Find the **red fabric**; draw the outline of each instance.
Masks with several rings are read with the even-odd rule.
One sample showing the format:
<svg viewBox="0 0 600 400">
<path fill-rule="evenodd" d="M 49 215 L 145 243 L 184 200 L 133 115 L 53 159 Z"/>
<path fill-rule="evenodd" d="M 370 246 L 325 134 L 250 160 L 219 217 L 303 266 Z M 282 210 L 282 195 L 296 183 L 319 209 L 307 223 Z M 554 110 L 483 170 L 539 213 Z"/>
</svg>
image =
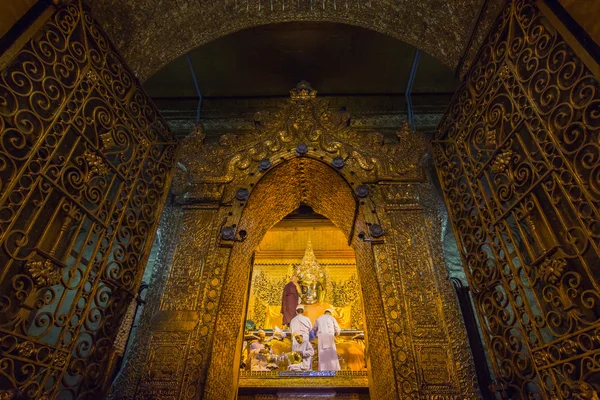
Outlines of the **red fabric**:
<svg viewBox="0 0 600 400">
<path fill-rule="evenodd" d="M 296 287 L 293 282 L 289 282 L 284 288 L 282 299 L 282 303 L 281 312 L 283 315 L 283 325 L 289 325 L 290 321 L 295 317 L 296 313 L 296 308 L 298 305 L 298 292 Z"/>
</svg>

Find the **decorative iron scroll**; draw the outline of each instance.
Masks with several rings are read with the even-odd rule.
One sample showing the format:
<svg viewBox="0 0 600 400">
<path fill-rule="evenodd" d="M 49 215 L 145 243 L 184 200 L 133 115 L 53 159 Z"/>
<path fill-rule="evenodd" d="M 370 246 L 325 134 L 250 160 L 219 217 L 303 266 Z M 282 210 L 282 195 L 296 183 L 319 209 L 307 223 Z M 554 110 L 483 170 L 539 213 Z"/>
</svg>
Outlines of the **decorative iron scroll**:
<svg viewBox="0 0 600 400">
<path fill-rule="evenodd" d="M 507 6 L 481 51 L 477 62 L 458 91 L 441 125 L 434 151 L 435 162 L 459 245 L 498 383 L 493 389 L 512 399 L 523 398 L 587 399 L 600 389 L 600 145 L 599 84 L 556 31 L 551 27 L 531 1 L 517 0 Z"/>
<path fill-rule="evenodd" d="M 91 17 L 77 2 L 58 9 L 37 34 L 17 54 L 0 76 L 0 353 L 0 380 L 1 396 L 23 395 L 35 399 L 66 398 L 90 398 L 99 396 L 108 378 L 120 321 L 137 290 L 164 202 L 177 149 L 177 142 L 140 86 Z"/>
</svg>

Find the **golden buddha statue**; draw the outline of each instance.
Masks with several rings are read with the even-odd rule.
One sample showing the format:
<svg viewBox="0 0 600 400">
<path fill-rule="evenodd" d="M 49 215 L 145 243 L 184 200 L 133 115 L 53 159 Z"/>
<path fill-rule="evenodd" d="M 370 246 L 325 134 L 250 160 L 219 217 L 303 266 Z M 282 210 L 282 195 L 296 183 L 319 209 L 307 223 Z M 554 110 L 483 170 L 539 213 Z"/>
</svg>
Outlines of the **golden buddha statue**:
<svg viewBox="0 0 600 400">
<path fill-rule="evenodd" d="M 326 275 L 325 273 L 318 263 L 314 254 L 311 241 L 309 239 L 302 262 L 296 269 L 296 276 L 298 276 L 299 280 L 298 282 L 302 292 L 300 296 L 303 304 L 307 305 L 311 305 L 319 303 L 324 303 L 326 292 Z"/>
</svg>

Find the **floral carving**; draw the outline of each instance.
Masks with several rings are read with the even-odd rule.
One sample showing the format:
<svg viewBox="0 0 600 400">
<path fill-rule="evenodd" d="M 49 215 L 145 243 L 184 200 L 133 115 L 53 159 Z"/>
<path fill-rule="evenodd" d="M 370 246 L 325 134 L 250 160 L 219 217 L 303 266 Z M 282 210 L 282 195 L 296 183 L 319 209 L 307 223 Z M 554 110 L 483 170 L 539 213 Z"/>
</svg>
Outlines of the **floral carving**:
<svg viewBox="0 0 600 400">
<path fill-rule="evenodd" d="M 43 261 L 28 261 L 25 265 L 25 269 L 32 279 L 34 283 L 37 287 L 49 287 L 58 284 L 60 281 L 61 277 L 60 273 L 57 268 L 51 260 L 47 259 Z"/>
<path fill-rule="evenodd" d="M 329 110 L 328 104 L 317 97 L 317 93 L 307 82 L 301 82 L 298 86 L 290 91 L 290 98 L 277 113 L 264 113 L 260 112 L 255 115 L 255 132 L 241 136 L 229 134 L 221 136 L 219 143 L 204 144 L 205 134 L 199 126 L 184 140 L 180 159 L 192 177 L 201 177 L 202 182 L 231 182 L 237 176 L 236 171 L 264 170 L 266 166 L 259 164 L 263 159 L 277 160 L 289 155 L 289 151 L 296 149 L 298 154 L 311 154 L 314 149 L 329 156 L 328 162 L 341 158 L 346 165 L 353 165 L 365 171 L 375 179 L 422 179 L 422 171 L 420 162 L 428 146 L 427 140 L 421 135 L 412 131 L 409 125 L 404 125 L 397 133 L 398 143 L 383 146 L 383 136 L 377 132 L 357 132 L 348 125 L 348 112 L 333 112 Z"/>
<path fill-rule="evenodd" d="M 28 341 L 27 341 L 20 343 L 17 347 L 19 354 L 24 357 L 29 357 L 34 354 L 35 350 L 35 346 L 32 342 Z"/>
<path fill-rule="evenodd" d="M 492 172 L 497 173 L 501 173 L 505 172 L 509 165 L 513 152 L 510 150 L 505 150 L 497 155 L 493 162 L 492 161 L 491 168 Z"/>
<path fill-rule="evenodd" d="M 88 167 L 88 171 L 86 179 L 89 181 L 96 176 L 104 177 L 109 173 L 109 169 L 101 157 L 91 152 L 88 151 L 83 154 L 83 157 L 86 162 Z"/>
<path fill-rule="evenodd" d="M 54 353 L 53 358 L 54 362 L 53 363 L 54 366 L 61 368 L 65 365 L 68 358 L 68 353 L 58 351 Z"/>
<path fill-rule="evenodd" d="M 540 266 L 539 270 L 542 278 L 545 282 L 553 284 L 557 282 L 562 276 L 566 267 L 566 261 L 563 259 L 556 259 L 546 258 Z"/>
<path fill-rule="evenodd" d="M 501 79 L 506 79 L 508 78 L 510 74 L 510 70 L 508 66 L 508 65 L 505 64 L 501 69 L 499 73 L 499 75 Z"/>
</svg>

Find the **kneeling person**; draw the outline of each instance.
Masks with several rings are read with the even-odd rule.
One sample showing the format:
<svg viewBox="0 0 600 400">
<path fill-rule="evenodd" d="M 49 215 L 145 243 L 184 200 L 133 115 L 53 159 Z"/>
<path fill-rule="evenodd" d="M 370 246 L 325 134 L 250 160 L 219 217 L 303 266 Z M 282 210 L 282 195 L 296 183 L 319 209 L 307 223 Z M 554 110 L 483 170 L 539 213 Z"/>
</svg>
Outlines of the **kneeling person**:
<svg viewBox="0 0 600 400">
<path fill-rule="evenodd" d="M 288 370 L 293 371 L 308 371 L 312 370 L 312 358 L 314 354 L 314 350 L 311 344 L 307 339 L 305 342 L 302 332 L 296 331 L 293 335 L 298 344 L 298 345 L 294 351 L 296 353 L 300 356 L 301 360 L 299 363 L 289 365 Z"/>
</svg>

